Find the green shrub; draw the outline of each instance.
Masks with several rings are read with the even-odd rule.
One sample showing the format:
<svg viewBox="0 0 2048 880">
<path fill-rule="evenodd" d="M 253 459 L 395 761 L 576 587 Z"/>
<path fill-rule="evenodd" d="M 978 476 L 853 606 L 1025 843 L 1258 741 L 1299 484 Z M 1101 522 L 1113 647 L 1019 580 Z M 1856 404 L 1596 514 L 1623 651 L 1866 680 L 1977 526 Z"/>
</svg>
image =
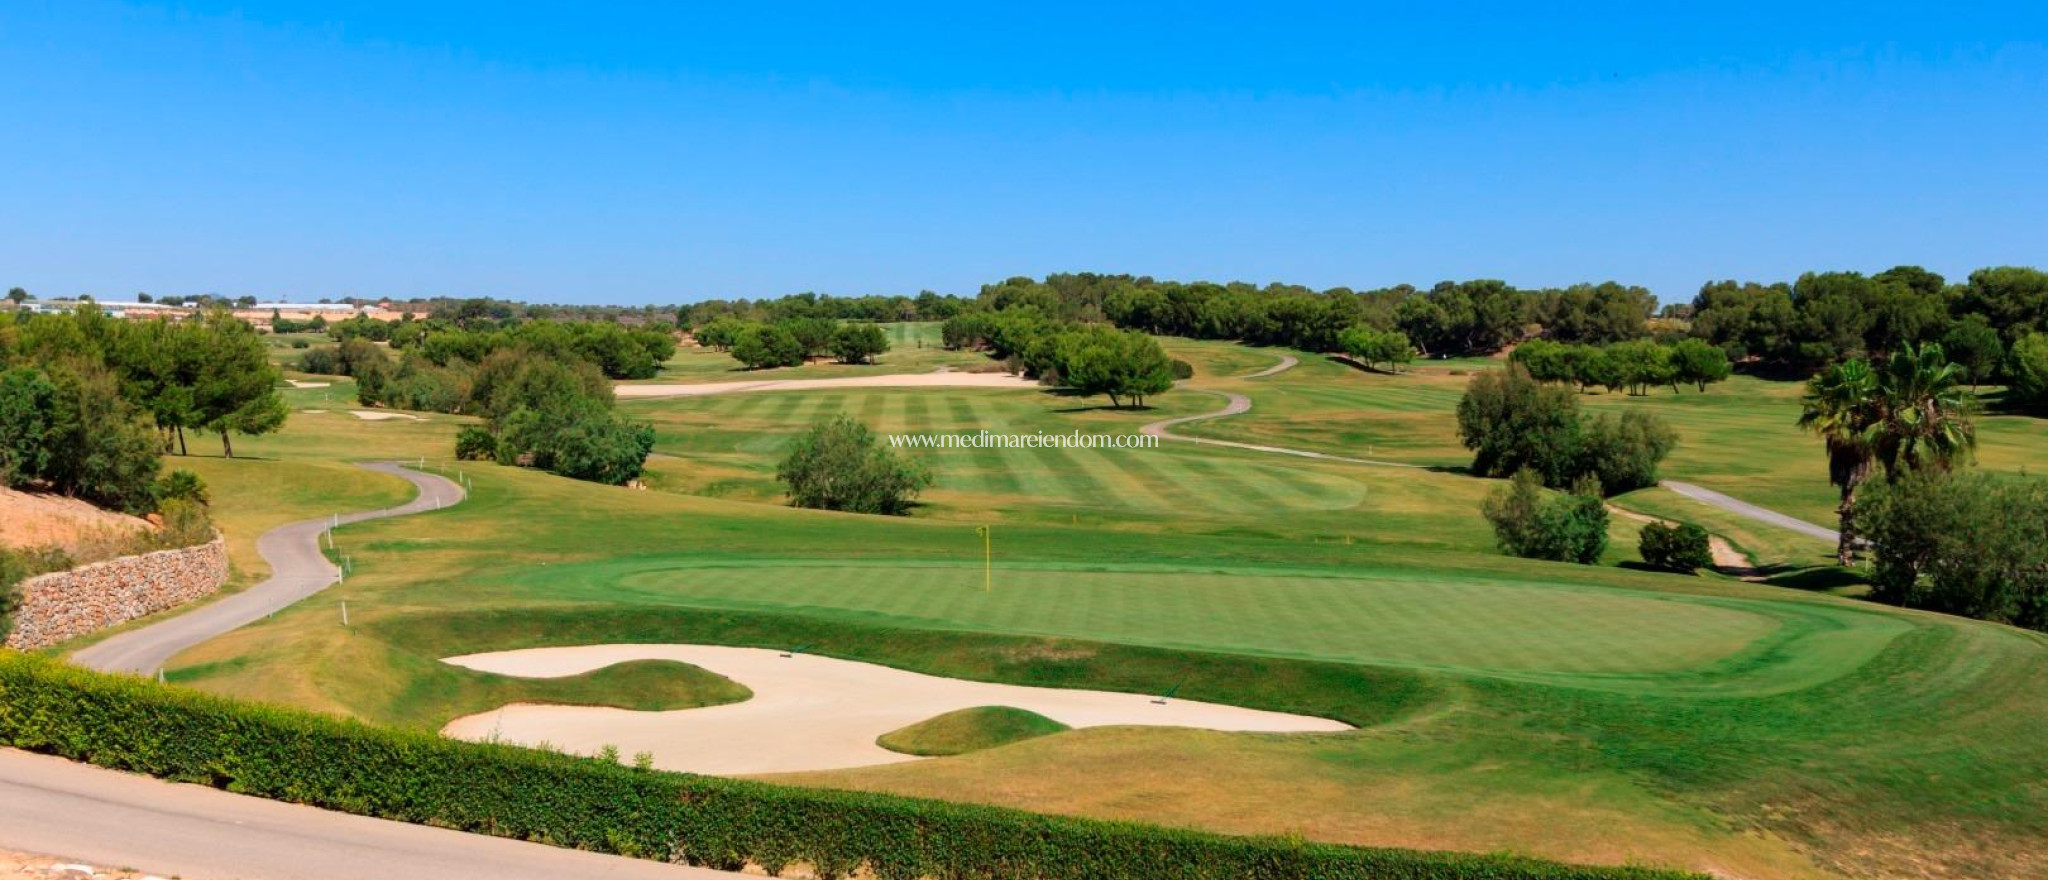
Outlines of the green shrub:
<svg viewBox="0 0 2048 880">
<path fill-rule="evenodd" d="M 1540 477 L 1531 469 L 1518 471 L 1508 485 L 1495 490 L 1485 502 L 1484 513 L 1494 529 L 1501 550 L 1517 557 L 1595 564 L 1605 549 L 1608 517 L 1597 482 L 1583 479 L 1570 493 L 1545 498 Z"/>
<path fill-rule="evenodd" d="M 2048 333 L 2032 333 L 2014 343 L 2008 354 L 2008 368 L 2011 395 L 2014 401 L 2025 406 L 2048 407 Z"/>
<path fill-rule="evenodd" d="M 873 514 L 906 515 L 916 495 L 933 480 L 930 471 L 919 462 L 900 456 L 880 444 L 867 427 L 843 413 L 815 424 L 793 444 L 789 454 L 778 467 L 777 478 L 783 482 L 792 506 Z"/>
<path fill-rule="evenodd" d="M 497 441 L 493 434 L 484 426 L 472 425 L 461 429 L 457 436 L 455 450 L 456 457 L 460 460 L 471 461 L 485 461 L 492 460 L 496 457 Z"/>
<path fill-rule="evenodd" d="M 183 469 L 176 469 L 158 479 L 154 492 L 159 503 L 174 501 L 184 501 L 204 505 L 210 503 L 209 495 L 203 480 L 193 472 Z"/>
<path fill-rule="evenodd" d="M 1713 567 L 1709 532 L 1694 524 L 1667 525 L 1653 522 L 1644 525 L 1639 534 L 1638 550 L 1644 562 L 1651 567 L 1667 571 L 1691 574 L 1700 569 Z"/>
<path fill-rule="evenodd" d="M 730 350 L 731 354 L 749 369 L 759 369 L 788 366 L 799 366 L 804 363 L 807 350 L 803 342 L 787 327 L 780 325 L 750 325 L 736 332 Z"/>
<path fill-rule="evenodd" d="M 1569 389 L 1540 382 L 1522 363 L 1512 361 L 1506 370 L 1483 372 L 1472 379 L 1456 410 L 1461 442 L 1475 453 L 1471 470 L 1481 476 L 1502 477 L 1533 468 L 1549 487 L 1563 489 L 1589 477 L 1598 481 L 1605 492 L 1620 493 L 1656 484 L 1660 462 L 1677 446 L 1677 434 L 1662 419 L 1650 413 L 1631 411 L 1616 419 L 1607 414 L 1582 419 L 1577 398 Z M 1542 365 L 1550 355 L 1543 346 L 1526 358 Z"/>
<path fill-rule="evenodd" d="M 889 347 L 887 336 L 878 325 L 871 323 L 849 323 L 834 330 L 828 342 L 829 349 L 842 363 L 851 364 L 871 363 L 876 356 L 886 352 Z"/>
<path fill-rule="evenodd" d="M 1172 377 L 1177 381 L 1191 379 L 1194 374 L 1194 366 L 1186 360 L 1178 359 L 1172 359 L 1171 368 Z"/>
<path fill-rule="evenodd" d="M 1854 504 L 1859 533 L 1873 544 L 1873 600 L 2048 631 L 2048 479 L 1994 475 L 1975 470 L 1951 472 L 1928 468 L 1903 472 L 1897 480 L 1875 481 Z"/>
<path fill-rule="evenodd" d="M 821 877 L 842 877 L 864 869 L 881 879 L 1018 877 L 1059 880 L 1183 878 L 1478 880 L 1699 880 L 1697 875 L 1638 867 L 1580 867 L 1514 857 L 1361 848 L 1213 834 L 872 794 L 808 789 L 646 770 L 544 751 L 445 739 L 427 732 L 380 729 L 345 719 L 230 700 L 130 677 L 94 673 L 35 656 L 0 652 L 0 744 L 150 775 L 330 809 L 596 851 L 730 869 L 754 863 L 774 874 L 799 861 L 812 865 Z"/>
</svg>

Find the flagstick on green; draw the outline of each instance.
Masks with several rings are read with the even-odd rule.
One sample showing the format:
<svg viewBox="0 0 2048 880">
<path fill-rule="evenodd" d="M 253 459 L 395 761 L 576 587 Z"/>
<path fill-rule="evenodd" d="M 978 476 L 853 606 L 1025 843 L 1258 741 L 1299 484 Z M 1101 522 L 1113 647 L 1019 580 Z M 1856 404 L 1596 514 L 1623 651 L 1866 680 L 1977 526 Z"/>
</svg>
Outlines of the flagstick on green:
<svg viewBox="0 0 2048 880">
<path fill-rule="evenodd" d="M 992 592 L 992 570 L 991 527 L 987 525 L 976 526 L 977 533 L 984 538 L 984 586 L 985 592 Z"/>
</svg>

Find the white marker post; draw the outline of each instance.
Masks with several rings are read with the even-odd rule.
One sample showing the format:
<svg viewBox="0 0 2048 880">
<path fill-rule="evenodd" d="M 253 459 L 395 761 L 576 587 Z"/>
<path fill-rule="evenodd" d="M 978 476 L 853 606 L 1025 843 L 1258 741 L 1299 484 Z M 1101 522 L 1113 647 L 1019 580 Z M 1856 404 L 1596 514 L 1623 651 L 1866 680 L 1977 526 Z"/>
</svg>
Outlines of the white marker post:
<svg viewBox="0 0 2048 880">
<path fill-rule="evenodd" d="M 345 599 L 340 603 L 342 624 L 345 628 L 349 626 L 349 620 L 347 607 Z"/>
</svg>

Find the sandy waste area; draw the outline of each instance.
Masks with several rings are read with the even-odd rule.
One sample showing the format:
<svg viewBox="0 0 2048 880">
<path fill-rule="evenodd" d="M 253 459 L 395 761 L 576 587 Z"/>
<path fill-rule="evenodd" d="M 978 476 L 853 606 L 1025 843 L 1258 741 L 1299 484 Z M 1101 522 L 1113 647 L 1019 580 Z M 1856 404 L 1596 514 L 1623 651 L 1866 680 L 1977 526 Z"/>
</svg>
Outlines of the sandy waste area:
<svg viewBox="0 0 2048 880">
<path fill-rule="evenodd" d="M 750 687 L 755 697 L 737 704 L 662 712 L 641 712 L 614 708 L 517 704 L 451 721 L 442 732 L 451 737 L 529 745 L 541 744 L 588 755 L 610 744 L 627 758 L 646 751 L 662 769 L 722 775 L 739 775 L 834 769 L 921 760 L 881 748 L 874 741 L 885 733 L 959 709 L 999 705 L 1029 710 L 1075 728 L 1118 725 L 1173 726 L 1247 732 L 1337 732 L 1351 728 L 1333 720 L 1175 699 L 1161 703 L 1146 695 L 984 683 L 926 675 L 873 664 L 753 648 L 673 644 L 665 645 L 600 645 L 517 650 L 447 658 L 443 662 L 500 675 L 545 678 L 575 675 L 630 661 L 663 660 L 692 664 Z"/>
</svg>

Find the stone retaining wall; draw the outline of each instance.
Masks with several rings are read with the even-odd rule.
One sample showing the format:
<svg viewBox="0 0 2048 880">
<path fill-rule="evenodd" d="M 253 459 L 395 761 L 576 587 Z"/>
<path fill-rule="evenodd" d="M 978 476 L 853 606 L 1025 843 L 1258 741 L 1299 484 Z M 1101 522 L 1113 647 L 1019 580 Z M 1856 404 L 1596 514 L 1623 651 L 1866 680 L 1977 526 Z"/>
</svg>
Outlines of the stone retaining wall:
<svg viewBox="0 0 2048 880">
<path fill-rule="evenodd" d="M 216 593 L 228 576 L 228 561 L 223 539 L 218 536 L 207 544 L 116 558 L 61 572 L 48 573 L 24 580 L 17 588 L 19 600 L 4 645 L 21 650 L 36 650 Z"/>
</svg>

